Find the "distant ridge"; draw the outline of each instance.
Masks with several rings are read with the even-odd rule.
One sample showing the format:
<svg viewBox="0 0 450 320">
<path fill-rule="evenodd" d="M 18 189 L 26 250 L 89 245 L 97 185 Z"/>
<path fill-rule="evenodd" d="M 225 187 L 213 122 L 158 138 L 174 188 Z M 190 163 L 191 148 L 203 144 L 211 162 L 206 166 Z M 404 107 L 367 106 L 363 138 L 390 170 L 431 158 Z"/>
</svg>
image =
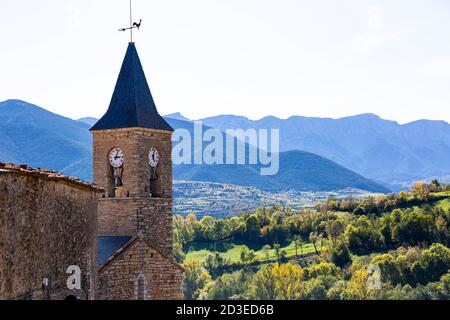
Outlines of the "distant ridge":
<svg viewBox="0 0 450 320">
<path fill-rule="evenodd" d="M 265 191 L 279 191 L 286 190 L 309 191 L 335 191 L 350 188 L 365 190 L 370 192 L 387 193 L 391 191 L 383 186 L 337 164 L 332 161 L 308 152 L 295 150 L 280 153 L 280 169 L 278 174 L 273 176 L 260 176 L 260 165 L 216 165 L 212 166 L 204 165 L 176 165 L 173 169 L 175 179 L 182 180 L 203 181 L 244 186 L 252 186 Z M 166 119 L 172 127 L 176 129 L 182 128 L 188 130 L 193 135 L 194 128 L 192 122 L 188 122 L 171 118 Z M 207 130 L 206 126 L 203 131 Z"/>
<path fill-rule="evenodd" d="M 246 129 L 253 128 L 280 129 L 281 151 L 302 150 L 316 154 L 331 160 L 368 178 L 388 184 L 395 190 L 403 189 L 405 181 L 427 179 L 434 177 L 442 177 L 450 175 L 450 125 L 444 121 L 420 120 L 401 125 L 394 121 L 385 120 L 374 114 L 363 114 L 338 119 L 324 118 L 313 118 L 294 116 L 284 120 L 272 116 L 254 121 L 242 116 L 224 115 L 202 119 L 203 124 L 220 130 L 241 128 Z"/>
<path fill-rule="evenodd" d="M 77 121 L 87 124 L 91 126 L 92 126 L 99 120 L 96 118 L 90 117 L 86 117 L 84 118 L 78 119 Z"/>
<path fill-rule="evenodd" d="M 92 141 L 88 131 L 91 126 L 87 124 L 57 115 L 35 105 L 19 100 L 9 100 L 0 103 L 0 161 L 27 165 L 37 168 L 46 168 L 56 170 L 68 175 L 78 177 L 84 180 L 90 180 L 92 176 L 92 162 L 91 151 Z"/>
<path fill-rule="evenodd" d="M 165 118 L 169 118 L 185 121 L 192 121 L 186 117 L 184 117 L 181 113 L 177 112 L 178 113 L 174 113 L 164 116 Z"/>
<path fill-rule="evenodd" d="M 54 114 L 34 105 L 18 100 L 10 100 L 0 103 L 0 161 L 19 163 L 25 163 L 31 166 L 58 170 L 68 175 L 72 175 L 88 181 L 92 179 L 92 142 L 89 130 L 91 125 L 84 122 L 70 119 Z M 281 153 L 281 168 L 278 176 L 268 177 L 261 176 L 257 167 L 236 165 L 212 166 L 202 165 L 198 166 L 182 165 L 174 167 L 174 179 L 181 180 L 193 179 L 198 181 L 217 182 L 248 186 L 254 186 L 263 190 L 315 190 L 326 191 L 350 188 L 356 188 L 372 192 L 389 192 L 386 188 L 347 169 L 329 160 L 307 152 L 297 151 Z M 193 123 L 171 118 L 166 118 L 172 127 L 193 130 Z"/>
</svg>

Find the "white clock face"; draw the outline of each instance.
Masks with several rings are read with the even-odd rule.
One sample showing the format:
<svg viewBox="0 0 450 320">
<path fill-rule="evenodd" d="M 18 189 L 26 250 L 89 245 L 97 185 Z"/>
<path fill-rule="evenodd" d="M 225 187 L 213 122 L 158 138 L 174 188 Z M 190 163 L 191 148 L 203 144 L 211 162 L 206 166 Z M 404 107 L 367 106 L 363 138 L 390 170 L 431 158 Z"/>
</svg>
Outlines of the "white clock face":
<svg viewBox="0 0 450 320">
<path fill-rule="evenodd" d="M 156 148 L 152 147 L 149 152 L 149 165 L 154 168 L 155 167 L 159 164 L 160 158 L 160 156 L 158 151 Z"/>
<path fill-rule="evenodd" d="M 123 165 L 124 161 L 124 155 L 123 151 L 119 148 L 116 148 L 112 149 L 109 155 L 109 160 L 111 165 L 115 168 L 119 168 Z"/>
</svg>

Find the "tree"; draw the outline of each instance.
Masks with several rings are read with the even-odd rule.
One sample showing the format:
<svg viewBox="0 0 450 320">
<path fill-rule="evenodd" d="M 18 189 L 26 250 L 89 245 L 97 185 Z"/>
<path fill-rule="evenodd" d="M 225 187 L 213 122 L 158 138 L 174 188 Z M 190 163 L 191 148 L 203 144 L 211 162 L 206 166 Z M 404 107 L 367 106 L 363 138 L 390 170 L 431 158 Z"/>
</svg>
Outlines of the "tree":
<svg viewBox="0 0 450 320">
<path fill-rule="evenodd" d="M 219 252 L 212 252 L 214 253 L 208 255 L 205 260 L 204 265 L 207 270 L 211 270 L 215 268 L 220 268 L 224 266 L 227 262 L 220 254 Z"/>
<path fill-rule="evenodd" d="M 265 265 L 257 272 L 253 278 L 253 286 L 252 284 L 253 292 L 252 294 L 254 299 L 259 300 L 276 300 L 277 296 L 277 292 L 275 282 L 275 277 L 272 271 L 274 267 L 271 265 Z"/>
<path fill-rule="evenodd" d="M 300 267 L 287 263 L 288 264 L 274 265 L 267 265 L 262 267 L 255 275 L 252 282 L 252 298 L 260 300 L 295 300 L 301 298 L 301 288 L 303 271 Z"/>
<path fill-rule="evenodd" d="M 449 300 L 450 298 L 450 272 L 445 275 L 441 277 L 440 282 L 435 285 L 438 296 L 439 299 L 444 300 Z"/>
<path fill-rule="evenodd" d="M 326 241 L 323 235 L 324 234 L 319 234 L 319 236 L 318 241 L 320 245 L 320 250 L 322 253 L 323 247 Z"/>
<path fill-rule="evenodd" d="M 335 244 L 338 238 L 343 234 L 345 229 L 345 225 L 343 221 L 339 219 L 337 220 L 329 220 L 327 223 L 326 229 L 329 239 L 333 242 L 331 243 Z"/>
<path fill-rule="evenodd" d="M 280 252 L 280 260 L 282 263 L 287 262 L 287 253 L 286 249 L 282 249 Z"/>
<path fill-rule="evenodd" d="M 275 243 L 274 246 L 274 248 L 278 264 L 279 266 L 281 263 L 281 246 L 277 243 Z"/>
<path fill-rule="evenodd" d="M 349 247 L 352 251 L 361 252 L 368 252 L 375 249 L 379 249 L 384 247 L 384 243 L 382 235 L 376 228 L 374 225 L 374 223 L 365 216 L 360 216 L 353 225 L 349 225 L 346 231 L 345 235 L 348 241 Z"/>
<path fill-rule="evenodd" d="M 412 192 L 413 194 L 417 199 L 427 201 L 429 197 L 429 194 L 430 192 L 428 187 L 424 182 L 420 181 L 419 182 L 415 182 L 412 187 Z"/>
<path fill-rule="evenodd" d="M 252 242 L 256 242 L 259 236 L 260 225 L 258 217 L 256 214 L 251 214 L 246 220 L 246 237 L 247 241 Z"/>
<path fill-rule="evenodd" d="M 372 265 L 378 265 L 381 271 L 381 277 L 383 282 L 388 282 L 393 285 L 402 284 L 404 281 L 402 271 L 399 265 L 393 255 L 389 254 L 382 254 L 384 255 L 379 255 L 373 258 L 371 262 Z"/>
<path fill-rule="evenodd" d="M 200 234 L 201 240 L 205 240 L 209 241 L 214 240 L 216 236 L 214 230 L 215 220 L 213 217 L 209 216 L 205 216 L 199 221 L 200 230 L 201 236 Z"/>
<path fill-rule="evenodd" d="M 400 221 L 394 225 L 393 232 L 394 238 L 398 240 L 398 242 L 402 244 L 404 243 L 412 245 L 416 245 L 423 242 L 427 243 L 431 243 L 436 233 L 432 215 L 425 214 L 418 210 L 407 210 L 400 214 Z"/>
<path fill-rule="evenodd" d="M 383 238 L 386 247 L 392 247 L 394 243 L 392 233 L 392 228 L 393 220 L 391 216 L 392 215 L 383 215 L 379 221 L 379 231 L 381 234 Z"/>
<path fill-rule="evenodd" d="M 299 236 L 297 236 L 294 241 L 296 256 L 297 260 L 300 261 L 300 259 L 298 253 L 298 249 L 300 249 L 301 255 L 302 257 L 303 255 L 303 242 L 301 237 Z"/>
<path fill-rule="evenodd" d="M 203 295 L 203 299 L 214 300 L 242 299 L 246 298 L 246 293 L 247 289 L 248 279 L 242 271 L 231 273 L 225 273 L 216 280 L 217 281 L 212 282 Z"/>
<path fill-rule="evenodd" d="M 304 282 L 303 281 L 302 290 L 302 299 L 309 300 L 326 300 L 327 298 L 327 289 L 325 284 L 322 278 L 317 278 Z"/>
<path fill-rule="evenodd" d="M 309 238 L 313 245 L 315 250 L 316 254 L 319 254 L 319 252 L 318 252 L 316 244 L 319 238 L 318 234 L 314 232 L 311 232 Z"/>
<path fill-rule="evenodd" d="M 322 261 L 321 263 L 314 265 L 304 269 L 304 277 L 307 281 L 308 280 L 323 276 L 331 276 L 336 277 L 339 273 L 339 269 L 336 265 Z"/>
<path fill-rule="evenodd" d="M 268 261 L 269 261 L 270 256 L 270 252 L 272 248 L 271 247 L 271 246 L 267 244 L 262 247 L 262 251 L 263 251 L 267 262 Z"/>
<path fill-rule="evenodd" d="M 278 266 L 274 266 L 272 270 L 275 280 L 275 284 L 277 299 L 284 300 L 295 300 L 300 298 L 301 294 L 301 287 L 303 271 L 300 267 L 288 263 Z"/>
<path fill-rule="evenodd" d="M 440 277 L 446 274 L 450 269 L 450 249 L 445 247 L 441 244 L 434 244 L 428 249 L 423 251 L 420 259 L 414 263 L 411 267 L 411 271 L 416 282 L 422 284 L 426 284 L 429 282 L 434 282 L 439 281 Z"/>
<path fill-rule="evenodd" d="M 247 246 L 245 246 L 241 249 L 240 256 L 241 262 L 242 262 L 244 266 L 246 266 L 254 262 L 256 258 L 256 255 L 254 251 L 249 249 Z"/>
<path fill-rule="evenodd" d="M 185 299 L 190 300 L 194 300 L 198 298 L 202 289 L 211 282 L 211 277 L 207 270 L 203 267 L 201 262 L 196 259 L 189 259 L 184 262 L 183 266 L 185 270 L 185 278 L 183 284 L 183 290 Z"/>
<path fill-rule="evenodd" d="M 448 224 L 447 220 L 442 216 L 438 216 L 436 219 L 435 226 L 437 234 L 437 239 L 438 239 L 440 243 L 448 243 L 448 240 L 450 240 L 450 227 Z"/>
<path fill-rule="evenodd" d="M 367 281 L 369 275 L 367 269 L 362 269 L 355 271 L 352 277 L 348 282 L 347 287 L 343 293 L 343 297 L 348 300 L 368 300 L 372 295 L 372 291 L 368 285 Z"/>
<path fill-rule="evenodd" d="M 181 263 L 185 258 L 185 254 L 182 249 L 183 249 L 181 244 L 178 242 L 174 241 L 173 248 L 173 256 L 176 262 Z"/>
<path fill-rule="evenodd" d="M 351 254 L 349 249 L 345 243 L 343 242 L 345 241 L 339 241 L 337 244 L 331 247 L 331 261 L 337 266 L 342 268 L 346 266 L 352 262 Z"/>
<path fill-rule="evenodd" d="M 332 300 L 341 300 L 342 298 L 343 292 L 345 291 L 347 283 L 343 280 L 337 280 L 333 285 L 328 291 L 327 294 L 327 299 Z"/>
<path fill-rule="evenodd" d="M 430 192 L 438 192 L 442 191 L 442 186 L 437 179 L 433 178 L 431 182 L 430 181 L 429 188 Z"/>
</svg>

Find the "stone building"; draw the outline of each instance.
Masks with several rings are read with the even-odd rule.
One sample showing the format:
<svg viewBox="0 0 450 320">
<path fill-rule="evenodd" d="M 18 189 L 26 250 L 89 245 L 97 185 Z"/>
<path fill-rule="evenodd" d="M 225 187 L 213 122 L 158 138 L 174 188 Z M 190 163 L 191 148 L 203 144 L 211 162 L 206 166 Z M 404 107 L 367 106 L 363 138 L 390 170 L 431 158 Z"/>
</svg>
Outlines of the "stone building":
<svg viewBox="0 0 450 320">
<path fill-rule="evenodd" d="M 120 72 L 110 105 L 105 115 L 91 128 L 94 150 L 94 182 L 106 189 L 104 197 L 98 200 L 98 239 L 100 268 L 98 278 L 99 282 L 98 295 L 99 299 L 182 299 L 182 291 L 183 269 L 172 260 L 173 239 L 172 232 L 173 225 L 172 208 L 172 161 L 171 157 L 172 145 L 171 139 L 173 130 L 170 126 L 158 113 L 151 93 L 134 43 L 130 43 Z"/>
<path fill-rule="evenodd" d="M 94 184 L 88 184 L 52 171 L 4 164 L 0 164 L 0 299 L 63 299 L 67 298 L 113 300 L 182 299 L 183 269 L 172 258 L 173 245 L 172 188 L 172 128 L 158 113 L 134 44 L 130 42 L 108 111 L 92 128 L 93 146 Z M 81 271 L 81 290 L 69 290 L 66 284 L 69 275 L 65 272 L 69 266 L 78 266 Z"/>
<path fill-rule="evenodd" d="M 82 182 L 74 178 L 67 177 L 52 171 L 0 163 L 0 299 L 65 299 L 69 297 L 81 299 L 94 299 L 96 295 L 97 248 L 96 243 L 96 220 L 97 194 L 103 190 L 93 185 Z M 69 267 L 75 265 L 81 269 L 81 290 L 69 290 L 67 286 L 68 275 L 66 272 Z"/>
</svg>

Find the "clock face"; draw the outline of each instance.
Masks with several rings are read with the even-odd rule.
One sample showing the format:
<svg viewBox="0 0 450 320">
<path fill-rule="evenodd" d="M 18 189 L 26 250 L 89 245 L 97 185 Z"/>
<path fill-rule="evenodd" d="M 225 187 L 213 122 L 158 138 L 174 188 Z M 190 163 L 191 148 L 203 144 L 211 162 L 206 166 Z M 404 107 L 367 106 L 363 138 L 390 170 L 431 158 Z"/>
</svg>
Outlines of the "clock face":
<svg viewBox="0 0 450 320">
<path fill-rule="evenodd" d="M 124 155 L 123 151 L 119 148 L 116 148 L 112 149 L 109 155 L 109 160 L 111 165 L 115 168 L 119 168 L 123 165 L 124 161 Z"/>
<path fill-rule="evenodd" d="M 156 148 L 152 147 L 149 152 L 149 165 L 154 168 L 155 167 L 159 164 L 160 156 L 158 151 Z"/>
</svg>

